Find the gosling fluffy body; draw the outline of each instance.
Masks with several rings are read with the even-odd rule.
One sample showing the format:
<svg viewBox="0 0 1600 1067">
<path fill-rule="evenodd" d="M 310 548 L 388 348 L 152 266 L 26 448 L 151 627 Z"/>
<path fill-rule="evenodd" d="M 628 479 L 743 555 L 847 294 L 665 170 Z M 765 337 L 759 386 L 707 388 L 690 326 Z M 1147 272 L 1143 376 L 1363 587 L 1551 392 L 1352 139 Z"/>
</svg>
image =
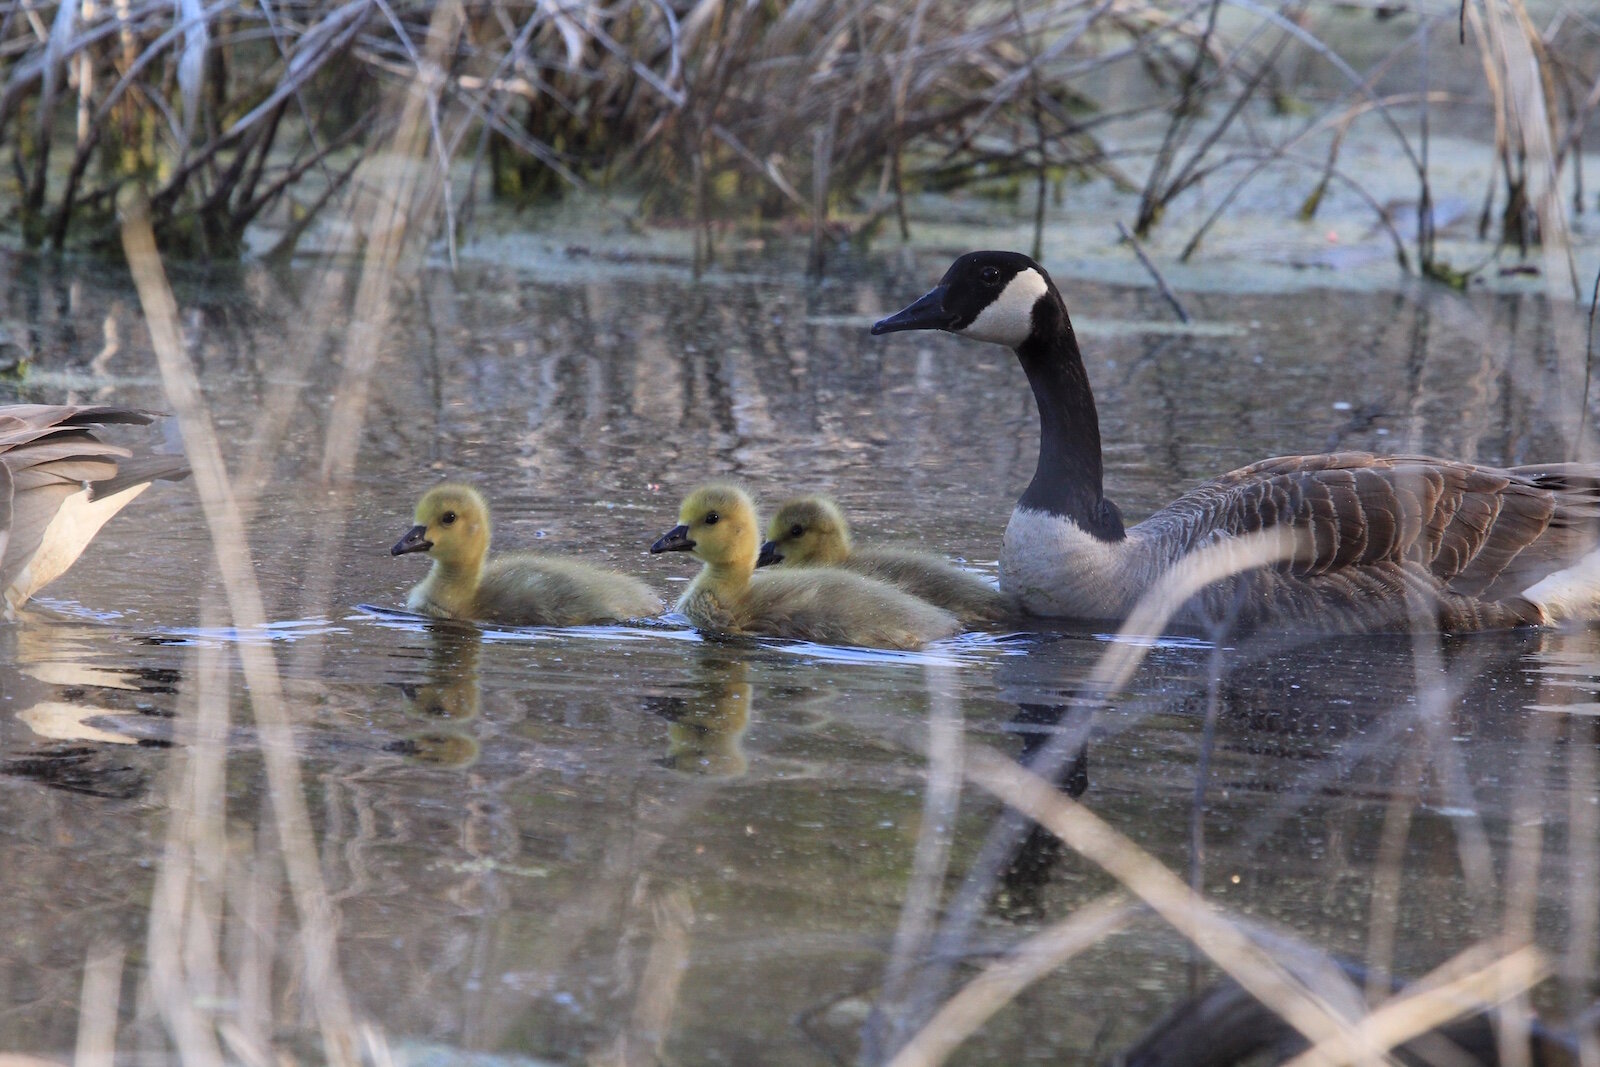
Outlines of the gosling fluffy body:
<svg viewBox="0 0 1600 1067">
<path fill-rule="evenodd" d="M 823 565 L 845 569 L 885 583 L 950 612 L 966 622 L 991 622 L 1016 612 L 1015 600 L 972 574 L 935 555 L 911 550 L 885 547 L 858 548 L 853 545 L 849 525 L 837 503 L 827 498 L 815 496 L 788 500 L 781 505 L 769 525 L 766 543 L 762 546 L 761 563 L 799 568 Z"/>
<path fill-rule="evenodd" d="M 761 635 L 808 640 L 824 643 L 910 650 L 959 632 L 960 624 L 954 615 L 885 584 L 855 574 L 828 567 L 756 572 L 760 547 L 759 522 L 752 499 L 736 485 L 714 484 L 697 488 L 681 505 L 679 525 L 652 545 L 651 552 L 689 551 L 706 564 L 676 605 L 700 629 L 732 635 Z"/>
<path fill-rule="evenodd" d="M 480 492 L 467 485 L 446 483 L 427 491 L 416 506 L 413 526 L 390 550 L 395 555 L 424 551 L 433 563 L 427 576 L 409 592 L 407 609 L 434 617 L 522 626 L 565 626 L 612 622 L 655 615 L 664 609 L 660 599 L 639 580 L 578 561 L 524 552 L 489 555 L 491 531 L 489 507 Z"/>
</svg>

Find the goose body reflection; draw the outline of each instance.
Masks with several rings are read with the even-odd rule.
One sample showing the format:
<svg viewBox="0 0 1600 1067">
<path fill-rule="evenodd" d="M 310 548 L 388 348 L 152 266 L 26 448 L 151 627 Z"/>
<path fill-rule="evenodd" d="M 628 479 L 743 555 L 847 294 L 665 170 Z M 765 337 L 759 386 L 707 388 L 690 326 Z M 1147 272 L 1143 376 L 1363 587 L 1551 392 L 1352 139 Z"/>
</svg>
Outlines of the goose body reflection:
<svg viewBox="0 0 1600 1067">
<path fill-rule="evenodd" d="M 789 500 L 780 505 L 768 527 L 767 540 L 762 546 L 760 564 L 799 568 L 823 565 L 851 571 L 887 583 L 922 600 L 949 611 L 966 623 L 992 622 L 1015 612 L 1014 600 L 976 576 L 933 554 L 894 547 L 855 547 L 847 520 L 836 503 L 824 497 L 813 496 Z"/>
<path fill-rule="evenodd" d="M 958 632 L 961 624 L 952 614 L 880 582 L 830 567 L 755 571 L 760 550 L 759 525 L 754 503 L 742 489 L 725 483 L 698 487 L 681 505 L 680 524 L 653 544 L 651 552 L 689 551 L 705 564 L 676 606 L 700 629 L 733 635 L 750 634 L 810 640 L 823 643 L 909 650 Z"/>
<path fill-rule="evenodd" d="M 434 617 L 522 626 L 566 626 L 614 622 L 660 614 L 663 604 L 642 581 L 576 560 L 523 552 L 489 555 L 491 535 L 490 511 L 481 493 L 469 486 L 447 482 L 428 491 L 417 504 L 413 527 L 391 548 L 391 554 L 426 553 L 433 563 L 428 574 L 408 595 L 407 609 Z"/>
<path fill-rule="evenodd" d="M 1103 492 L 1101 443 L 1094 399 L 1065 303 L 1043 267 L 1019 253 L 988 251 L 962 255 L 930 293 L 872 327 L 873 333 L 936 329 L 1013 348 L 1029 380 L 1040 412 L 1040 442 L 1036 473 L 1010 516 L 1000 560 L 1001 586 L 1034 615 L 1120 620 L 1178 561 L 1197 549 L 1269 528 L 1287 534 L 1288 558 L 1213 584 L 1190 602 L 1179 619 L 1195 625 L 1231 618 L 1244 626 L 1339 632 L 1378 631 L 1416 626 L 1467 631 L 1600 618 L 1600 466 L 1554 463 L 1501 469 L 1447 459 L 1348 452 L 1267 459 L 1206 482 L 1130 528 Z"/>
<path fill-rule="evenodd" d="M 104 524 L 157 479 L 176 480 L 188 475 L 188 466 L 181 455 L 137 454 L 102 438 L 106 425 L 148 425 L 156 416 L 152 413 L 112 406 L 66 405 L 0 405 L 0 602 L 0 617 L 9 620 L 41 588 L 65 572 L 79 557 Z"/>
</svg>

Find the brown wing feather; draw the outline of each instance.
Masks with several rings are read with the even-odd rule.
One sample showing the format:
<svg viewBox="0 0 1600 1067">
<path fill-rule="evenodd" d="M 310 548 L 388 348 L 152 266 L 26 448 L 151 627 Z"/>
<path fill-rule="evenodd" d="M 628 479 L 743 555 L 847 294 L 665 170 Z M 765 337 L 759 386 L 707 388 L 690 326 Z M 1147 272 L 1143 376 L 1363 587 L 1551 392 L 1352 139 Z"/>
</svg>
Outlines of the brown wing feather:
<svg viewBox="0 0 1600 1067">
<path fill-rule="evenodd" d="M 1547 575 L 1569 565 L 1600 542 L 1600 469 L 1581 465 L 1558 464 L 1502 469 L 1419 456 L 1380 457 L 1361 452 L 1275 458 L 1241 468 L 1195 489 L 1149 520 L 1152 534 L 1169 538 L 1175 558 L 1217 537 L 1288 525 L 1306 532 L 1306 550 L 1271 573 L 1248 578 L 1260 617 L 1314 620 L 1320 611 L 1372 629 L 1378 616 L 1401 619 L 1421 602 L 1437 606 L 1442 624 L 1457 630 L 1537 621 L 1520 593 Z M 1208 611 L 1241 602 L 1238 581 L 1207 595 Z"/>
<path fill-rule="evenodd" d="M 150 455 L 134 458 L 130 450 L 99 439 L 94 430 L 109 424 L 146 425 L 154 419 L 154 413 L 103 405 L 9 405 L 0 408 L 0 590 L 6 590 L 28 566 L 39 549 L 44 533 L 65 500 L 91 482 L 102 495 L 158 477 L 181 477 L 188 471 L 180 456 Z"/>
</svg>

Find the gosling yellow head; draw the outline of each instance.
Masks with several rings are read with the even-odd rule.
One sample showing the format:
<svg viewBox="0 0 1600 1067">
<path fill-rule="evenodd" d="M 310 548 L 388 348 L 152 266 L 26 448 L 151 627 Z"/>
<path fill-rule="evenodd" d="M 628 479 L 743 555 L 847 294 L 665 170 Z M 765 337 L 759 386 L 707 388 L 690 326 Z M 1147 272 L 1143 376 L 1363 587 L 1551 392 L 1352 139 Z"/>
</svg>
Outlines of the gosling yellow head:
<svg viewBox="0 0 1600 1067">
<path fill-rule="evenodd" d="M 715 483 L 696 488 L 684 501 L 679 512 L 679 524 L 655 542 L 649 550 L 653 553 L 688 551 L 710 566 L 754 569 L 760 546 L 758 522 L 754 503 L 746 492 L 731 484 Z"/>
<path fill-rule="evenodd" d="M 838 565 L 847 559 L 851 551 L 849 527 L 839 507 L 831 500 L 818 496 L 789 500 L 781 505 L 768 527 L 767 540 L 762 546 L 758 566 L 764 566 L 784 562 L 794 566 L 821 565 Z"/>
<path fill-rule="evenodd" d="M 480 493 L 468 485 L 446 483 L 430 489 L 417 504 L 414 515 L 414 524 L 391 549 L 392 556 L 424 551 L 436 562 L 448 568 L 474 568 L 481 564 L 488 550 L 491 536 L 488 506 Z"/>
</svg>

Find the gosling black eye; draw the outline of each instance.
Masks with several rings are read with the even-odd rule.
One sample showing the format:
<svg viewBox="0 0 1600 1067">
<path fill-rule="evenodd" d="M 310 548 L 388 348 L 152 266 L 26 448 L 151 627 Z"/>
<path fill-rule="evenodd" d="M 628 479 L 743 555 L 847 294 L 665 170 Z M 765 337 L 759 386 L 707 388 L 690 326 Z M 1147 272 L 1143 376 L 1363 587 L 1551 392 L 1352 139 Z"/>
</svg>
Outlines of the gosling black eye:
<svg viewBox="0 0 1600 1067">
<path fill-rule="evenodd" d="M 803 526 L 799 524 L 795 524 L 790 528 L 789 535 L 795 538 L 801 537 L 805 533 Z"/>
<path fill-rule="evenodd" d="M 457 518 L 456 512 L 448 511 L 442 515 L 440 521 L 442 525 L 448 526 L 454 524 Z"/>
<path fill-rule="evenodd" d="M 987 285 L 995 285 L 999 283 L 1001 276 L 1000 269 L 992 265 L 981 268 L 979 275 L 982 282 Z"/>
<path fill-rule="evenodd" d="M 719 514 L 715 512 L 708 512 L 703 521 L 705 525 L 715 525 L 720 519 Z"/>
</svg>

